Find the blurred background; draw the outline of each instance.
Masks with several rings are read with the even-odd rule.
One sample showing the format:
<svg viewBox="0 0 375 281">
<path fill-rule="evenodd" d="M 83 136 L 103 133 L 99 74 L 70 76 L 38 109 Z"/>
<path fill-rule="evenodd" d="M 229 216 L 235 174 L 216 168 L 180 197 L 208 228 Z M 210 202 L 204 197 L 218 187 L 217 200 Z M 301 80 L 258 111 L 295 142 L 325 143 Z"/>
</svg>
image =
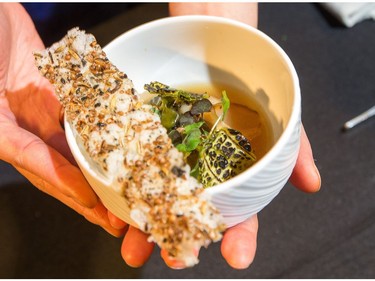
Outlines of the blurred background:
<svg viewBox="0 0 375 281">
<path fill-rule="evenodd" d="M 258 254 L 250 268 L 240 271 L 231 269 L 221 256 L 219 242 L 201 251 L 199 264 L 193 268 L 178 271 L 169 269 L 162 261 L 157 247 L 148 263 L 140 269 L 129 268 L 123 261 L 120 254 L 121 239 L 115 238 L 52 198 L 40 192 L 7 163 L 0 162 L 0 278 L 375 278 L 375 117 L 347 132 L 341 130 L 344 123 L 375 104 L 375 35 L 375 22 L 370 20 L 362 21 L 350 28 L 345 27 L 319 4 L 301 3 L 259 3 L 259 29 L 267 34 L 283 48 L 292 60 L 299 75 L 302 95 L 302 119 L 314 151 L 314 156 L 322 178 L 322 189 L 316 194 L 302 194 L 288 183 L 276 199 L 259 214 Z M 40 4 L 28 3 L 24 5 L 32 15 L 40 35 L 47 46 L 64 36 L 69 28 L 78 26 L 94 34 L 101 45 L 105 45 L 117 36 L 131 28 L 154 19 L 168 16 L 168 5 L 164 3 L 131 3 L 93 4 L 86 3 Z M 52 16 L 45 12 L 53 10 Z"/>
</svg>

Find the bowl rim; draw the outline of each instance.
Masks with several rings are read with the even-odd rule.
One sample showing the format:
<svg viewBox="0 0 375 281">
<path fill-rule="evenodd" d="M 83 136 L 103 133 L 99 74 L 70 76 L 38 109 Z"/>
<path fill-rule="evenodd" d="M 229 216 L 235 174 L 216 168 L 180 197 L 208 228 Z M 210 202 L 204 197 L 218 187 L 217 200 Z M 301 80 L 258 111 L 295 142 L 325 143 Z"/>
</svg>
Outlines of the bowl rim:
<svg viewBox="0 0 375 281">
<path fill-rule="evenodd" d="M 111 49 L 115 48 L 125 40 L 129 40 L 133 36 L 151 29 L 175 23 L 202 23 L 225 24 L 242 29 L 256 36 L 265 41 L 279 53 L 287 68 L 291 77 L 293 86 L 293 101 L 291 113 L 288 121 L 285 126 L 285 128 L 278 139 L 267 153 L 258 161 L 248 169 L 240 174 L 212 188 L 205 189 L 206 193 L 212 194 L 224 192 L 233 187 L 240 185 L 247 180 L 260 172 L 266 166 L 276 158 L 280 151 L 284 148 L 294 132 L 294 128 L 299 125 L 301 112 L 301 95 L 298 75 L 292 62 L 286 53 L 273 39 L 263 32 L 256 28 L 244 23 L 231 19 L 216 16 L 200 15 L 183 15 L 158 19 L 142 24 L 127 31 L 116 37 L 103 48 L 106 53 L 110 53 Z"/>
</svg>

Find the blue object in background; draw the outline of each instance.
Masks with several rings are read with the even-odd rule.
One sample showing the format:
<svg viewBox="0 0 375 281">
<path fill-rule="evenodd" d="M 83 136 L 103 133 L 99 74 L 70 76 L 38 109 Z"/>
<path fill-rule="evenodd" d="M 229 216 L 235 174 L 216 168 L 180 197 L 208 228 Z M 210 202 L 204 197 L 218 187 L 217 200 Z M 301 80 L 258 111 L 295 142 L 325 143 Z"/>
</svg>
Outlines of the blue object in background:
<svg viewBox="0 0 375 281">
<path fill-rule="evenodd" d="M 46 46 L 48 46 L 60 39 L 66 34 L 66 31 L 74 27 L 79 27 L 82 29 L 86 30 L 127 10 L 138 4 L 134 3 L 107 3 L 101 2 L 95 3 L 77 2 L 79 3 L 61 2 L 40 2 L 38 3 L 22 3 L 22 4 L 31 17 L 40 36 Z"/>
<path fill-rule="evenodd" d="M 53 15 L 56 11 L 57 3 L 23 3 L 23 5 L 35 22 L 36 21 L 48 21 Z"/>
</svg>

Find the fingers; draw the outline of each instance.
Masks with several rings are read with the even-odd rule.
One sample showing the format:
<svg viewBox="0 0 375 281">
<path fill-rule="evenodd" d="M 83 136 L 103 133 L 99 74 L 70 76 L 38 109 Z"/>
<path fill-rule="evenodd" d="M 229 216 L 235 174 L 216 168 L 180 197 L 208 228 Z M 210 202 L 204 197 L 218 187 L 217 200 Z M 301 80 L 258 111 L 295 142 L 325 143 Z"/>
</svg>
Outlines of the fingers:
<svg viewBox="0 0 375 281">
<path fill-rule="evenodd" d="M 291 183 L 299 189 L 306 192 L 315 192 L 319 191 L 321 184 L 321 180 L 319 172 L 315 165 L 312 151 L 311 146 L 303 127 L 302 125 L 301 132 L 301 141 L 299 153 L 296 164 L 290 179 Z"/>
<path fill-rule="evenodd" d="M 120 237 L 124 235 L 126 231 L 126 228 L 127 224 L 123 224 L 122 228 L 117 227 L 117 228 L 113 227 L 110 222 L 107 213 L 108 212 L 104 205 L 99 201 L 98 200 L 98 204 L 93 208 L 92 209 L 88 208 L 83 208 L 82 211 L 82 215 L 90 222 L 99 225 L 109 233 L 114 236 L 116 237 Z"/>
<path fill-rule="evenodd" d="M 221 251 L 224 258 L 230 266 L 236 269 L 244 269 L 250 266 L 255 256 L 257 241 L 256 243 L 258 228 L 258 220 L 256 214 L 245 221 L 237 225 L 227 229 L 222 240 L 221 247 Z"/>
<path fill-rule="evenodd" d="M 90 208 L 85 207 L 78 203 L 72 198 L 65 195 L 55 188 L 48 183 L 43 181 L 35 175 L 26 170 L 19 168 L 16 169 L 22 174 L 35 186 L 42 190 L 42 191 L 55 198 L 69 207 L 86 218 L 90 222 L 100 226 L 113 236 L 119 237 L 123 235 L 126 229 L 117 229 L 112 227 L 107 216 L 107 210 L 101 202 L 97 200 L 97 203 L 94 207 Z M 42 186 L 39 185 L 42 183 Z"/>
<path fill-rule="evenodd" d="M 144 233 L 140 230 L 130 225 L 126 234 L 121 247 L 121 253 L 124 260 L 129 266 L 134 267 L 139 267 L 143 265 L 149 258 L 152 253 L 154 247 L 154 243 L 147 242 L 148 235 Z"/>
<path fill-rule="evenodd" d="M 162 249 L 161 252 L 161 256 L 164 261 L 168 267 L 172 268 L 173 269 L 184 269 L 186 266 L 184 262 L 182 261 L 171 258 L 166 250 Z"/>
<path fill-rule="evenodd" d="M 169 256 L 168 252 L 166 250 L 162 249 L 161 252 L 161 256 L 168 267 L 172 268 L 173 269 L 182 269 L 186 268 L 186 264 L 183 261 L 175 259 Z M 193 254 L 197 257 L 198 257 L 199 253 L 199 249 L 196 249 Z"/>
<path fill-rule="evenodd" d="M 116 229 L 123 229 L 127 224 L 116 216 L 111 212 L 108 209 L 107 213 L 109 221 L 112 227 L 114 227 Z"/>
<path fill-rule="evenodd" d="M 6 150 L 1 150 L 1 158 L 18 168 L 28 171 L 36 176 L 37 180 L 36 186 L 45 191 L 46 188 L 55 188 L 65 195 L 73 199 L 81 205 L 89 208 L 96 206 L 98 200 L 96 195 L 85 179 L 81 172 L 77 167 L 73 166 L 70 162 L 54 149 L 45 144 L 43 141 L 32 134 L 19 128 L 12 131 L 4 138 L 0 138 L 4 140 L 3 143 L 7 148 Z"/>
</svg>

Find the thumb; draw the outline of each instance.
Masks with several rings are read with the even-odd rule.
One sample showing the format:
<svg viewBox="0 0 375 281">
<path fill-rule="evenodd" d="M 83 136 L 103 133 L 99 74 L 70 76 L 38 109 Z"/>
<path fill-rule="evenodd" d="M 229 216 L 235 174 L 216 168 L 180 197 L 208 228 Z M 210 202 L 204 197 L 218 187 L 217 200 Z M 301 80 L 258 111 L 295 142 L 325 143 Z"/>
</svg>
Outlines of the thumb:
<svg viewBox="0 0 375 281">
<path fill-rule="evenodd" d="M 29 171 L 40 179 L 40 185 L 37 187 L 43 190 L 43 186 L 52 186 L 56 188 L 65 195 L 72 198 L 86 207 L 94 207 L 97 203 L 97 196 L 87 182 L 79 169 L 73 165 L 57 151 L 46 144 L 40 139 L 31 133 L 20 128 L 14 129 L 12 125 L 6 135 L 1 133 L 0 141 L 7 149 L 2 149 L 0 153 L 0 158 L 8 162 L 17 168 L 20 168 Z M 50 185 L 44 185 L 43 182 L 46 182 Z"/>
</svg>

